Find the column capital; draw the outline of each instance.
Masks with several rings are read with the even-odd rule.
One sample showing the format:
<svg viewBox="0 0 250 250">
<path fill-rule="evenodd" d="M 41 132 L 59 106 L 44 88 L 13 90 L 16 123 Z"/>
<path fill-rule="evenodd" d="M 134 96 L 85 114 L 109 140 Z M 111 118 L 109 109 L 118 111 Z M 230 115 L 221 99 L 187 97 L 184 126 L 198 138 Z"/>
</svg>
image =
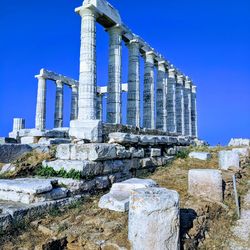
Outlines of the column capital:
<svg viewBox="0 0 250 250">
<path fill-rule="evenodd" d="M 163 61 L 159 61 L 157 62 L 158 70 L 160 70 L 166 72 L 166 62 L 162 60 Z"/>
<path fill-rule="evenodd" d="M 71 89 L 78 89 L 79 86 L 74 84 L 72 86 L 71 84 Z"/>
<path fill-rule="evenodd" d="M 40 79 L 42 79 L 46 80 L 46 78 L 44 76 L 40 75 L 35 75 L 35 78 L 39 80 Z"/>
<path fill-rule="evenodd" d="M 90 15 L 94 17 L 96 17 L 98 13 L 95 7 L 91 5 L 87 5 L 89 6 L 81 6 L 77 8 L 75 8 L 75 13 L 79 14 L 81 16 L 86 15 L 84 14 Z"/>
<path fill-rule="evenodd" d="M 197 91 L 197 86 L 196 85 L 192 85 L 192 93 L 196 93 Z"/>
<path fill-rule="evenodd" d="M 168 70 L 169 78 L 176 78 L 176 69 L 172 67 L 172 64 L 171 66 Z"/>
<path fill-rule="evenodd" d="M 109 33 L 112 34 L 117 34 L 122 35 L 122 34 L 124 31 L 121 25 L 119 24 L 117 24 L 109 28 L 104 29 Z"/>
<path fill-rule="evenodd" d="M 63 81 L 61 80 L 56 80 L 56 85 L 62 86 L 63 85 Z"/>
<path fill-rule="evenodd" d="M 184 85 L 184 77 L 185 79 L 184 75 L 180 74 L 177 74 L 177 83 Z"/>
</svg>

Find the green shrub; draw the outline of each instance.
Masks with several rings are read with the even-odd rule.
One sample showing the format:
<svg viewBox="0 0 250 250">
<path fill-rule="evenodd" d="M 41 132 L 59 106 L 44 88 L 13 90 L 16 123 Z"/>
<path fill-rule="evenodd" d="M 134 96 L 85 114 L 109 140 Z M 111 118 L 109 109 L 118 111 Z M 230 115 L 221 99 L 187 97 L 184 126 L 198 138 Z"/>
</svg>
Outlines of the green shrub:
<svg viewBox="0 0 250 250">
<path fill-rule="evenodd" d="M 70 178 L 78 180 L 82 179 L 81 178 L 81 172 L 76 170 L 72 169 L 68 172 L 63 168 L 62 167 L 59 171 L 55 171 L 52 167 L 39 167 L 36 171 L 36 175 L 46 177 L 55 177 Z"/>
<path fill-rule="evenodd" d="M 188 151 L 190 150 L 185 149 L 187 150 L 182 150 L 178 152 L 177 151 L 176 158 L 185 159 L 187 158 L 190 152 Z"/>
</svg>

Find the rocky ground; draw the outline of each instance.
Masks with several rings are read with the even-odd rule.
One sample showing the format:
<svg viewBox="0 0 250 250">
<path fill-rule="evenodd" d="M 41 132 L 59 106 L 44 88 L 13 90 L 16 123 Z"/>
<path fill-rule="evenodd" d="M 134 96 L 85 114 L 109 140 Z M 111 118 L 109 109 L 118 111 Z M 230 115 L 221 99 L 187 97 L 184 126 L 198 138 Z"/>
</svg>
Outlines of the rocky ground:
<svg viewBox="0 0 250 250">
<path fill-rule="evenodd" d="M 235 212 L 234 198 L 232 186 L 232 175 L 235 171 L 231 171 L 223 172 L 223 177 L 225 181 L 225 200 L 224 204 L 214 203 L 208 200 L 198 200 L 188 195 L 187 189 L 188 185 L 187 180 L 189 169 L 200 168 L 207 168 L 218 169 L 218 163 L 217 153 L 222 148 L 200 148 L 195 151 L 210 151 L 212 154 L 212 159 L 207 161 L 203 161 L 187 158 L 187 154 L 182 153 L 170 164 L 157 170 L 153 173 L 144 177 L 151 178 L 157 182 L 160 186 L 175 190 L 179 192 L 181 201 L 181 236 L 183 249 L 231 249 L 248 249 L 246 238 L 249 231 L 248 225 L 249 207 L 249 192 L 246 197 L 242 212 L 242 219 L 238 221 Z M 0 234 L 0 249 L 38 249 L 84 249 L 88 250 L 103 249 L 130 249 L 127 239 L 127 213 L 118 213 L 98 208 L 98 202 L 103 192 L 86 197 L 81 201 L 75 203 L 68 208 L 52 210 L 49 214 L 30 223 L 24 223 L 21 225 L 17 225 L 15 230 L 9 234 Z M 242 171 L 237 172 L 238 190 L 241 197 L 247 193 L 247 181 L 250 180 L 250 163 L 244 162 Z M 36 158 L 32 164 L 26 162 L 29 169 L 33 171 L 34 165 L 39 165 L 39 159 Z M 26 173 L 26 170 L 22 168 L 21 175 Z"/>
</svg>

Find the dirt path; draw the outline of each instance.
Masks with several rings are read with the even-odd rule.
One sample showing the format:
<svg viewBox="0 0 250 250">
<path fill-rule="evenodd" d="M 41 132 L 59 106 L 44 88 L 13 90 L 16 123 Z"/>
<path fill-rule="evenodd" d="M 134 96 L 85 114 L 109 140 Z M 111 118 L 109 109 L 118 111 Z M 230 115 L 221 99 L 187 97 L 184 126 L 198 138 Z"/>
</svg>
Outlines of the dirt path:
<svg viewBox="0 0 250 250">
<path fill-rule="evenodd" d="M 234 236 L 234 238 L 230 243 L 230 250 L 250 250 L 250 181 L 248 181 L 248 192 L 244 198 L 243 205 L 242 203 L 241 217 L 236 223 L 236 225 L 232 228 L 232 232 Z"/>
</svg>

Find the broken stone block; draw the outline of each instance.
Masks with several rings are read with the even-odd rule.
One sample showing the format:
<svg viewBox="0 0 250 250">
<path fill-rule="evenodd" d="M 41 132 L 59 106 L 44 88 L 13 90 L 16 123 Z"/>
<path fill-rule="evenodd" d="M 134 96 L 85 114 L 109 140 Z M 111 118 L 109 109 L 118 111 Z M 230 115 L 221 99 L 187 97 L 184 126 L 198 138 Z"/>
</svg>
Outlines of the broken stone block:
<svg viewBox="0 0 250 250">
<path fill-rule="evenodd" d="M 124 212 L 128 211 L 129 207 L 129 195 L 123 193 L 125 192 L 117 192 L 115 193 L 109 193 L 101 197 L 98 206 L 103 209 L 108 209 L 114 211 L 120 212 Z"/>
<path fill-rule="evenodd" d="M 119 212 L 124 212 L 128 211 L 129 205 L 129 197 L 132 191 L 136 189 L 142 188 L 153 187 L 157 186 L 156 182 L 150 179 L 143 179 L 134 178 L 118 183 L 114 183 L 109 193 L 101 197 L 100 201 L 99 202 L 99 207 Z"/>
<path fill-rule="evenodd" d="M 210 157 L 212 157 L 210 153 L 206 152 L 191 152 L 190 154 L 189 152 L 189 157 L 192 158 L 202 160 L 208 160 L 212 158 Z"/>
<path fill-rule="evenodd" d="M 117 143 L 123 145 L 133 145 L 138 143 L 139 137 L 140 136 L 136 135 L 125 133 L 116 132 L 114 133 L 110 133 L 109 136 L 109 143 Z"/>
<path fill-rule="evenodd" d="M 117 158 L 122 159 L 127 159 L 131 158 L 131 154 L 130 150 L 126 150 L 126 148 L 122 146 L 116 146 L 116 154 Z"/>
<path fill-rule="evenodd" d="M 160 157 L 161 155 L 161 149 L 157 148 L 151 148 L 150 151 L 150 157 Z"/>
<path fill-rule="evenodd" d="M 102 143 L 89 143 L 91 144 L 73 145 L 71 148 L 71 157 L 69 157 L 73 160 L 81 160 L 100 161 L 105 160 L 116 159 L 117 158 L 116 151 L 116 146 L 112 144 Z"/>
<path fill-rule="evenodd" d="M 88 120 L 82 121 L 76 120 L 72 120 L 70 123 L 70 127 L 69 134 L 71 138 L 82 139 L 87 140 L 91 142 L 95 142 L 98 143 L 102 142 L 102 122 L 99 120 Z"/>
<path fill-rule="evenodd" d="M 235 168 L 239 168 L 240 166 L 240 158 L 238 153 L 233 151 L 220 151 L 218 157 L 219 155 L 219 168 L 224 170 L 228 170 L 230 167 Z"/>
<path fill-rule="evenodd" d="M 54 185 L 57 183 L 57 179 L 48 179 L 28 178 L 19 178 L 17 179 L 10 180 L 4 179 L 0 179 L 0 190 L 9 191 L 14 191 L 20 193 L 34 194 L 38 194 L 48 192 L 52 190 Z"/>
<path fill-rule="evenodd" d="M 248 148 L 235 148 L 233 149 L 232 150 L 232 151 L 237 153 L 240 155 L 238 156 L 245 157 L 249 157 L 249 153 L 250 149 Z"/>
<path fill-rule="evenodd" d="M 56 158 L 63 160 L 67 160 L 71 159 L 71 147 L 74 145 L 70 144 L 62 144 L 57 146 L 56 154 Z"/>
<path fill-rule="evenodd" d="M 27 153 L 32 151 L 33 150 L 31 146 L 23 144 L 4 144 L 0 145 L 0 162 L 3 163 L 9 163 L 16 160 L 23 155 Z"/>
<path fill-rule="evenodd" d="M 250 139 L 234 138 L 232 138 L 229 143 L 228 146 L 238 147 L 239 146 L 245 146 L 249 147 L 250 145 Z"/>
<path fill-rule="evenodd" d="M 66 144 L 70 144 L 71 142 L 71 140 L 70 139 L 62 138 L 49 138 L 43 137 L 39 139 L 38 144 L 47 145 L 47 146 L 52 145 Z"/>
<path fill-rule="evenodd" d="M 40 138 L 38 137 L 32 136 L 28 136 L 26 137 L 21 137 L 21 144 L 33 144 L 38 143 L 38 142 Z"/>
<path fill-rule="evenodd" d="M 124 165 L 123 161 L 119 160 L 107 160 L 109 161 L 104 161 L 103 164 L 104 168 L 103 170 L 103 174 L 107 174 L 116 173 L 122 170 L 124 166 Z"/>
<path fill-rule="evenodd" d="M 145 152 L 143 148 L 141 149 L 136 149 L 133 147 L 130 148 L 131 156 L 133 158 L 143 158 L 145 156 Z"/>
<path fill-rule="evenodd" d="M 179 206 L 179 194 L 175 191 L 162 188 L 146 188 L 144 189 L 140 189 L 133 191 L 130 198 L 129 211 L 128 236 L 132 249 L 150 250 L 155 249 L 168 250 L 166 249 L 176 250 L 180 250 L 179 229 L 180 231 Z"/>
<path fill-rule="evenodd" d="M 224 201 L 223 200 L 223 193 L 222 180 L 222 176 L 221 171 L 217 170 L 209 169 L 191 169 L 193 170 L 189 170 L 188 179 L 188 191 L 190 195 L 197 197 L 201 197 L 220 202 Z"/>
<path fill-rule="evenodd" d="M 108 188 L 110 184 L 108 176 L 99 176 L 101 177 L 97 177 L 95 180 L 96 184 L 96 188 L 99 189 L 104 189 Z"/>
</svg>

